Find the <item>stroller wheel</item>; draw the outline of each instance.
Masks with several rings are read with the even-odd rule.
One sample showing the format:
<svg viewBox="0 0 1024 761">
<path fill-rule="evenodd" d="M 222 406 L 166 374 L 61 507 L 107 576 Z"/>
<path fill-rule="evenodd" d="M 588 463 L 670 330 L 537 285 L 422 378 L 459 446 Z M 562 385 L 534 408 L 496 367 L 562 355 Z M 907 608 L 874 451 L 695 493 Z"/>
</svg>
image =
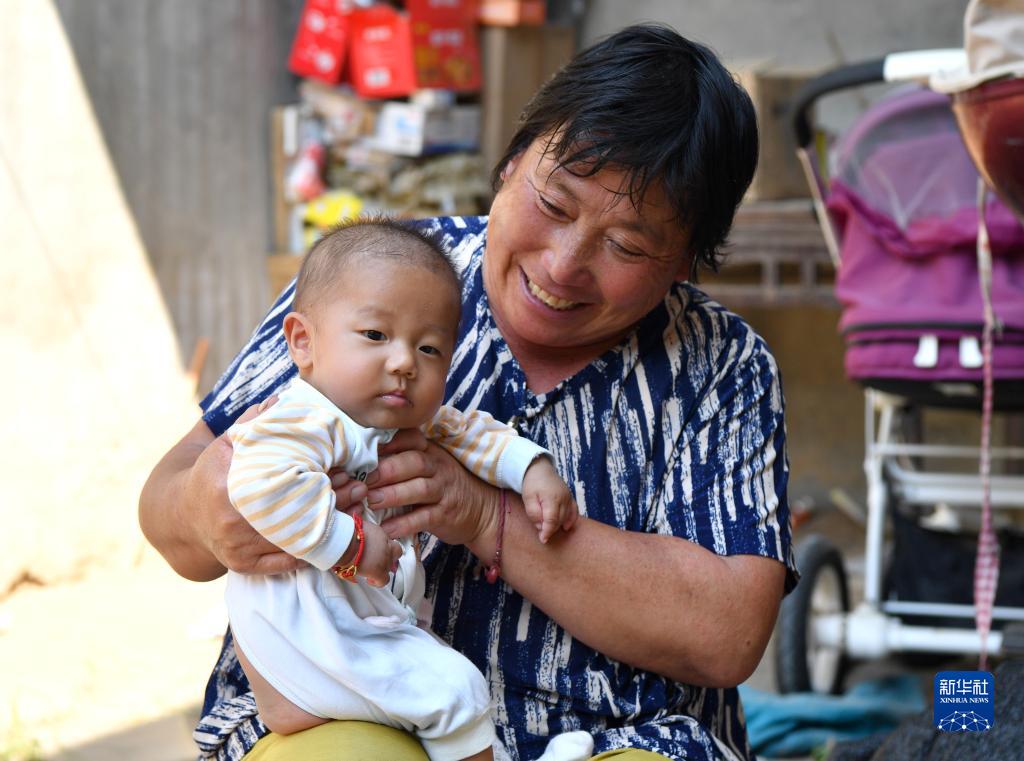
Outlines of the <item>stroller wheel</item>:
<svg viewBox="0 0 1024 761">
<path fill-rule="evenodd" d="M 819 616 L 849 612 L 849 602 L 846 578 L 840 553 L 831 542 L 821 535 L 814 534 L 807 537 L 796 550 L 796 563 L 801 576 L 799 584 L 781 605 L 776 631 L 775 654 L 775 669 L 778 688 L 781 693 L 810 692 L 833 695 L 839 691 L 847 664 L 847 659 L 841 643 L 822 643 L 815 634 L 814 620 Z"/>
</svg>

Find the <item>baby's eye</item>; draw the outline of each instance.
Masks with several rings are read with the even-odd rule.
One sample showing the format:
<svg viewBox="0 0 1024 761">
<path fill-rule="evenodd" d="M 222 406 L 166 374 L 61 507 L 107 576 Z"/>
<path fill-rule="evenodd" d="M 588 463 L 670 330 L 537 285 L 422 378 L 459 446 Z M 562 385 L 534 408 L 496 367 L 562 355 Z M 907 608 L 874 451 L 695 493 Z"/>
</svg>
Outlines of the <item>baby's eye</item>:
<svg viewBox="0 0 1024 761">
<path fill-rule="evenodd" d="M 440 356 L 441 352 L 438 348 L 428 345 L 425 345 L 418 348 L 422 353 L 435 356 Z"/>
<path fill-rule="evenodd" d="M 381 331 L 375 330 L 364 330 L 362 332 L 365 337 L 372 341 L 382 341 L 386 340 L 386 336 Z"/>
</svg>

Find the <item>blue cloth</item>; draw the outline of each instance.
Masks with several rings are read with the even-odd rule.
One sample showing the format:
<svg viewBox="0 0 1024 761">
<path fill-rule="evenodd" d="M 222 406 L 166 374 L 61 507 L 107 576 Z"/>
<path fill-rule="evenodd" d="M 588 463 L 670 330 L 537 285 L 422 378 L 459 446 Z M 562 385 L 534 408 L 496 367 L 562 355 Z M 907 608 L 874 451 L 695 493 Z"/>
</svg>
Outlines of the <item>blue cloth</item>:
<svg viewBox="0 0 1024 761">
<path fill-rule="evenodd" d="M 903 719 L 923 710 L 924 703 L 917 677 L 909 674 L 879 680 L 860 682 L 842 696 L 821 695 L 816 693 L 794 693 L 782 695 L 761 691 L 742 684 L 739 689 L 745 710 L 748 732 L 752 747 L 757 754 L 769 757 L 785 757 L 807 755 L 814 749 L 832 741 L 851 740 L 894 729 Z"/>
<path fill-rule="evenodd" d="M 449 377 L 446 402 L 460 409 L 484 409 L 550 451 L 585 515 L 625 530 L 679 536 L 721 555 L 752 554 L 780 560 L 789 568 L 787 588 L 795 582 L 789 531 L 783 402 L 777 367 L 760 338 L 743 322 L 690 285 L 680 284 L 617 346 L 546 394 L 535 395 L 527 388 L 525 376 L 493 322 L 479 267 L 487 231 L 485 218 L 449 218 L 424 223 L 440 233 L 457 260 L 467 262 L 463 275 L 463 317 L 460 339 Z M 613 661 L 576 640 L 507 585 L 485 583 L 476 560 L 465 548 L 445 545 L 432 538 L 423 549 L 436 632 L 477 665 L 491 683 L 499 737 L 515 760 L 539 757 L 549 735 L 580 727 L 595 735 L 595 753 L 625 747 L 646 749 L 677 759 L 751 759 L 737 691 L 689 686 Z M 290 286 L 203 404 L 205 422 L 218 434 L 247 406 L 269 395 L 294 374 L 280 330 L 293 293 Z M 248 688 L 228 640 L 209 684 L 203 715 L 195 736 L 208 754 L 233 759 L 265 731 L 246 699 Z"/>
</svg>

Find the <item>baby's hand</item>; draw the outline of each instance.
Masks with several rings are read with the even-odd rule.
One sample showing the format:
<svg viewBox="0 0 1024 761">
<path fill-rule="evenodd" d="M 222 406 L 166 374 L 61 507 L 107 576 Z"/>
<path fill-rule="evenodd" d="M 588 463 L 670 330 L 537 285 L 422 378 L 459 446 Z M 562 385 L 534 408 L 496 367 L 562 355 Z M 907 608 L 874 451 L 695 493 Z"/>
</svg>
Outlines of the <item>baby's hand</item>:
<svg viewBox="0 0 1024 761">
<path fill-rule="evenodd" d="M 390 539 L 381 527 L 363 518 L 364 547 L 358 563 L 357 575 L 365 578 L 370 585 L 380 587 L 390 583 L 390 573 L 394 570 L 403 550 L 398 542 Z M 351 544 L 337 565 L 345 566 L 354 560 L 358 547 L 358 538 L 354 535 Z"/>
<path fill-rule="evenodd" d="M 545 543 L 560 528 L 569 531 L 578 519 L 578 509 L 572 494 L 547 457 L 538 457 L 528 468 L 524 476 L 523 495 L 524 506 L 528 516 L 539 530 L 540 542 Z"/>
</svg>

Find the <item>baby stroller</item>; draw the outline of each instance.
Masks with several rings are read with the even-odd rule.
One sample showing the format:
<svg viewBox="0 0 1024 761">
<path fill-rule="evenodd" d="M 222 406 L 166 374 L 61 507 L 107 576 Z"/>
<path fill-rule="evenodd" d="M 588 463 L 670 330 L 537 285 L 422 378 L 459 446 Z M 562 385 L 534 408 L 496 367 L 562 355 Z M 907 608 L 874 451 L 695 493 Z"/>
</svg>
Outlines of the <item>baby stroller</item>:
<svg viewBox="0 0 1024 761">
<path fill-rule="evenodd" d="M 863 601 L 851 611 L 848 581 L 840 552 L 822 535 L 807 536 L 797 546 L 801 583 L 783 603 L 776 632 L 775 672 L 780 692 L 837 692 L 850 660 L 881 658 L 893 653 L 1006 654 L 1024 648 L 1024 446 L 991 447 L 990 503 L 1001 550 L 1001 570 L 985 646 L 974 626 L 973 575 L 983 493 L 977 434 L 982 411 L 983 309 L 978 270 L 978 173 L 964 145 L 948 97 L 914 84 L 903 84 L 867 110 L 835 145 L 828 180 L 813 155 L 814 133 L 809 118 L 816 99 L 845 88 L 904 77 L 891 74 L 903 62 L 890 58 L 841 68 L 810 82 L 796 98 L 794 126 L 820 223 L 835 264 L 847 377 L 864 386 L 866 509 Z M 995 416 L 1024 411 L 1024 227 L 1008 207 L 992 196 L 984 210 L 992 252 L 992 306 L 1001 323 L 992 354 Z M 965 442 L 932 441 L 927 415 L 939 410 L 962 410 Z"/>
</svg>

